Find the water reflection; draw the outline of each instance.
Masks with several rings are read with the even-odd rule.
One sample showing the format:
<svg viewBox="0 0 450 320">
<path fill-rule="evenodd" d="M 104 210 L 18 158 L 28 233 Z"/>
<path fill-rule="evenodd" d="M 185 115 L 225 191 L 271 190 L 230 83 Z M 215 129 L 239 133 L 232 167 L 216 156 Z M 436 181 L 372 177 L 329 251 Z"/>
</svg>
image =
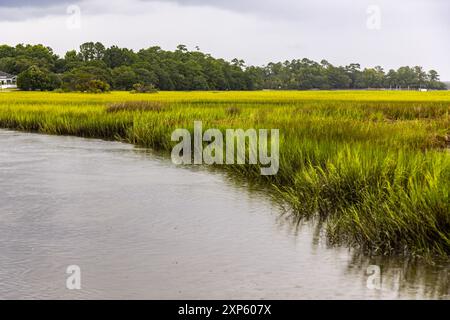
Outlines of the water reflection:
<svg viewBox="0 0 450 320">
<path fill-rule="evenodd" d="M 349 274 L 357 274 L 365 270 L 368 276 L 369 287 L 373 290 L 378 293 L 379 297 L 394 299 L 414 298 L 419 299 L 449 299 L 450 289 L 449 283 L 450 277 L 450 265 L 448 261 L 438 260 L 426 263 L 421 260 L 412 258 L 388 257 L 368 257 L 358 253 L 354 253 L 350 262 L 347 270 Z"/>
</svg>

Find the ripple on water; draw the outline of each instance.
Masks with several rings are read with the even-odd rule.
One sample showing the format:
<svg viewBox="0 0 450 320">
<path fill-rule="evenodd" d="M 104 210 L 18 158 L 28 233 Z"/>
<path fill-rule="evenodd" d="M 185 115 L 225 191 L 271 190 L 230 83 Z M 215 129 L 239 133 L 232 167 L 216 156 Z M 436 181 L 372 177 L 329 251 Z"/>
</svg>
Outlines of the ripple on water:
<svg viewBox="0 0 450 320">
<path fill-rule="evenodd" d="M 281 211 L 272 203 L 264 192 L 253 191 L 219 173 L 196 168 L 177 168 L 167 159 L 122 143 L 21 133 L 0 130 L 0 290 L 0 298 L 61 299 L 81 298 L 204 299 L 264 299 L 409 298 L 448 298 L 448 264 L 428 266 L 400 259 L 367 258 L 344 248 L 328 248 L 318 235 L 311 224 L 301 224 L 297 230 L 287 218 L 280 217 Z M 75 292 L 65 289 L 66 267 L 73 264 L 80 265 L 82 272 L 82 291 Z M 368 289 L 366 269 L 370 265 L 380 265 L 385 286 L 376 291 Z M 398 285 L 394 282 L 399 272 L 401 276 Z"/>
</svg>

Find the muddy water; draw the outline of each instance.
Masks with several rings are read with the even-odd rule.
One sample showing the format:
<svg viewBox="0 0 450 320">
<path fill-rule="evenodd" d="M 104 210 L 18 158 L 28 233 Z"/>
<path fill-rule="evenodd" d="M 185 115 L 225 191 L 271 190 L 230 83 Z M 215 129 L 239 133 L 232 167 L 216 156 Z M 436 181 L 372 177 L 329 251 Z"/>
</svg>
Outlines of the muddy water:
<svg viewBox="0 0 450 320">
<path fill-rule="evenodd" d="M 0 131 L 0 298 L 5 299 L 104 299 L 313 299 L 385 299 L 432 298 L 449 299 L 449 264 L 424 265 L 398 258 L 383 259 L 362 257 L 344 248 L 328 248 L 311 225 L 295 227 L 288 218 L 280 216 L 281 210 L 261 191 L 252 191 L 246 186 L 203 168 L 177 168 L 169 160 L 125 144 L 68 137 L 60 137 Z M 67 290 L 66 284 L 68 265 L 78 265 L 81 270 L 81 290 Z"/>
</svg>

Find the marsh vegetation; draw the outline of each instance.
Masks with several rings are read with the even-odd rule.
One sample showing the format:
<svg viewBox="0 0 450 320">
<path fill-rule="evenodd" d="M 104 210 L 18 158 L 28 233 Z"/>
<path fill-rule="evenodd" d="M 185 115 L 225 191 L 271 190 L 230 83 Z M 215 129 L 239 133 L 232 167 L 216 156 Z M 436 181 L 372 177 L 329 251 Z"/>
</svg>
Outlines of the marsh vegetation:
<svg viewBox="0 0 450 320">
<path fill-rule="evenodd" d="M 113 139 L 168 152 L 172 149 L 171 133 L 178 128 L 193 128 L 194 121 L 202 121 L 204 128 L 217 128 L 223 131 L 230 128 L 280 129 L 280 168 L 277 176 L 261 176 L 259 166 L 237 165 L 223 167 L 244 179 L 251 179 L 271 186 L 276 189 L 280 197 L 288 202 L 298 217 L 319 219 L 323 225 L 330 243 L 348 245 L 375 254 L 405 254 L 417 256 L 439 255 L 448 257 L 450 253 L 450 115 L 450 94 L 446 92 L 370 92 L 366 91 L 282 92 L 164 92 L 149 95 L 118 92 L 102 95 L 12 92 L 0 94 L 0 127 L 51 134 Z"/>
</svg>

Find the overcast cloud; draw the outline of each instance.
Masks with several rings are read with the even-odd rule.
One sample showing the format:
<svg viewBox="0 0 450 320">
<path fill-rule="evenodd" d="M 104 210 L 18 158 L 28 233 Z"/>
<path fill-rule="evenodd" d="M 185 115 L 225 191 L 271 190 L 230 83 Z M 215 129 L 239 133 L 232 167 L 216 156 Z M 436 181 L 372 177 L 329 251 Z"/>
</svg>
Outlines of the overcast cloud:
<svg viewBox="0 0 450 320">
<path fill-rule="evenodd" d="M 242 58 L 249 64 L 263 65 L 267 62 L 306 57 L 317 60 L 326 59 L 335 64 L 346 64 L 359 61 L 363 66 L 381 65 L 386 68 L 396 68 L 402 65 L 421 65 L 428 69 L 434 68 L 440 72 L 442 80 L 450 80 L 450 65 L 448 61 L 450 50 L 450 1 L 441 0 L 268 0 L 104 0 L 59 1 L 53 0 L 32 1 L 27 0 L 0 0 L 0 42 L 12 45 L 19 43 L 42 43 L 53 47 L 58 54 L 76 48 L 84 41 L 100 41 L 107 45 L 115 44 L 136 49 L 156 45 L 172 50 L 182 42 L 192 49 L 198 45 L 202 50 L 227 59 Z M 70 5 L 77 5 L 82 12 L 78 20 L 77 10 L 67 10 Z M 379 9 L 380 19 L 376 18 Z"/>
</svg>

